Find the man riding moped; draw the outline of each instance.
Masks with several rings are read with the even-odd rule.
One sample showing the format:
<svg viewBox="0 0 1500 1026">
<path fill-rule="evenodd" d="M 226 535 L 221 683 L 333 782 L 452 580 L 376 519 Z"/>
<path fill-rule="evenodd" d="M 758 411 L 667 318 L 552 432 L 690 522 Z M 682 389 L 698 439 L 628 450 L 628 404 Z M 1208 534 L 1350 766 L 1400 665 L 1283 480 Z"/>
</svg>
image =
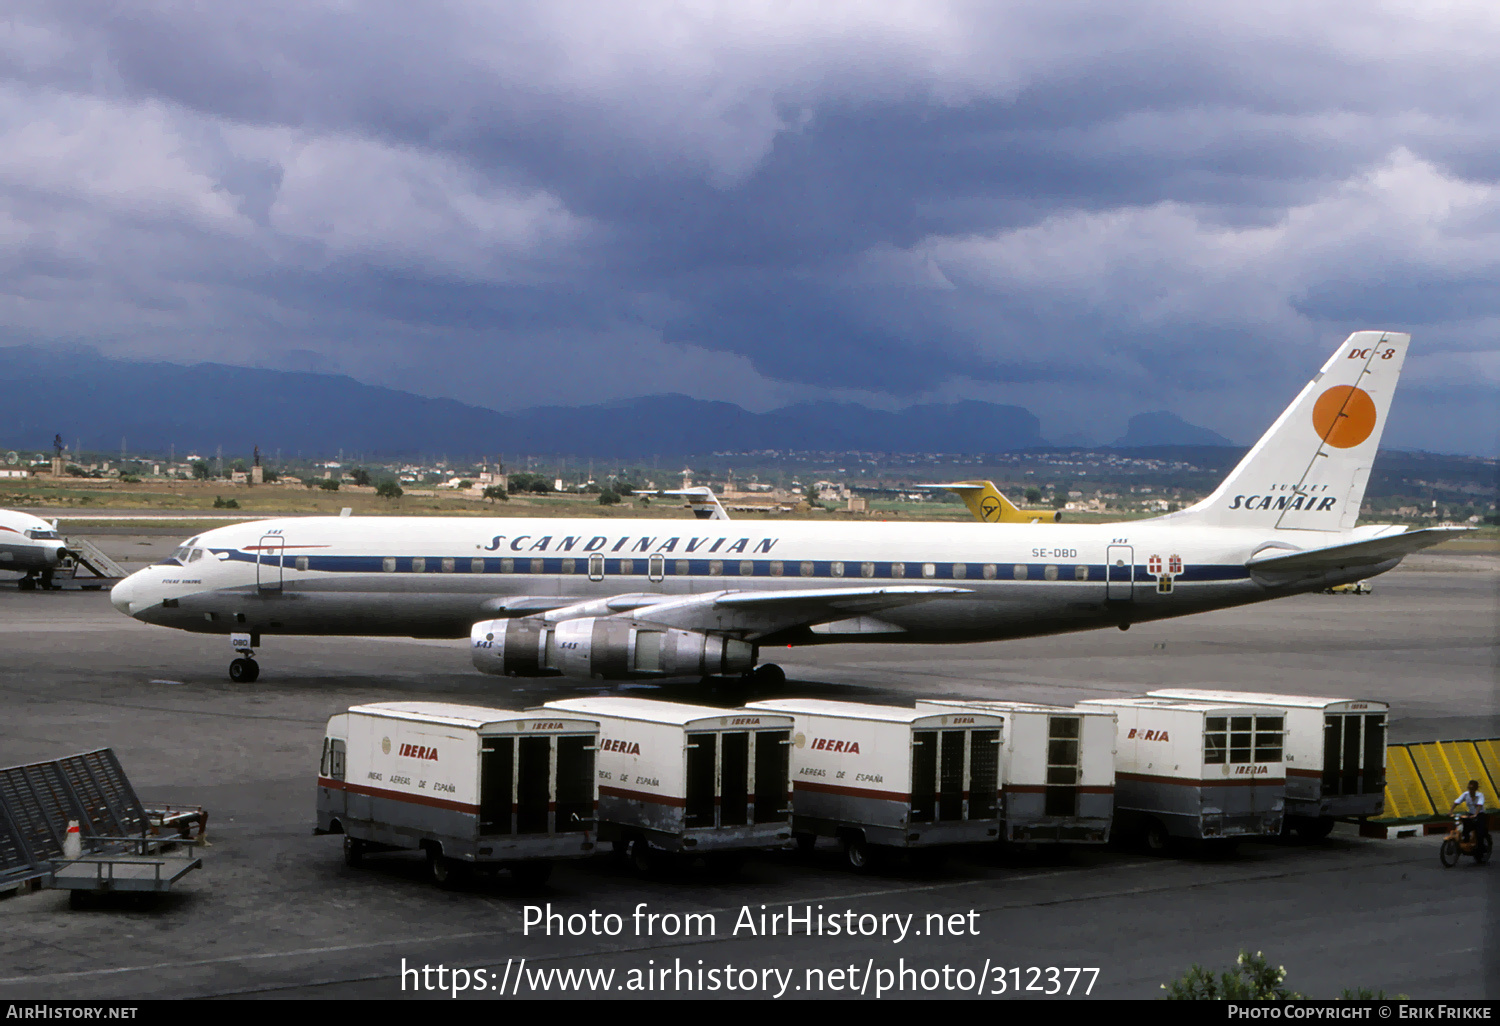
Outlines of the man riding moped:
<svg viewBox="0 0 1500 1026">
<path fill-rule="evenodd" d="M 1451 805 L 1454 809 L 1463 804 L 1466 808 L 1466 814 L 1461 818 L 1462 830 L 1462 843 L 1467 845 L 1472 835 L 1476 844 L 1482 849 L 1488 832 L 1485 811 L 1485 799 L 1483 793 L 1478 791 L 1478 780 L 1470 780 L 1466 791 L 1462 792 Z"/>
</svg>

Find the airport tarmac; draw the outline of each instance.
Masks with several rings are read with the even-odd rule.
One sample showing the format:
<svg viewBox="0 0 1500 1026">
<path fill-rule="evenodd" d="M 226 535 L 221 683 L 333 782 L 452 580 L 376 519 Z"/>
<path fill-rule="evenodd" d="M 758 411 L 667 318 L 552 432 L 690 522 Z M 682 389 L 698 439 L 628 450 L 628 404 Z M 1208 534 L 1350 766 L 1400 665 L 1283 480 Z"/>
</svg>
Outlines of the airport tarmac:
<svg viewBox="0 0 1500 1026">
<path fill-rule="evenodd" d="M 630 985 L 630 970 L 762 969 L 752 993 L 809 997 L 807 969 L 825 970 L 823 996 L 838 997 L 827 971 L 852 967 L 855 990 L 871 970 L 965 970 L 997 989 L 994 969 L 1041 967 L 1098 967 L 1092 996 L 1152 998 L 1193 963 L 1226 969 L 1243 947 L 1288 967 L 1287 986 L 1313 997 L 1360 986 L 1418 997 L 1476 998 L 1500 994 L 1496 866 L 1441 868 L 1435 838 L 1377 842 L 1341 828 L 1322 845 L 1244 844 L 1233 858 L 1152 858 L 1127 851 L 963 852 L 938 871 L 850 875 L 830 848 L 807 859 L 781 852 L 751 861 L 739 878 L 638 877 L 603 860 L 560 864 L 546 888 L 526 892 L 502 877 L 460 893 L 436 890 L 415 857 L 373 858 L 360 870 L 343 866 L 338 837 L 313 837 L 313 781 L 326 717 L 359 702 L 421 697 L 519 708 L 578 691 L 556 682 L 487 678 L 470 669 L 466 642 L 389 639 L 268 639 L 256 685 L 229 683 L 227 640 L 154 628 L 118 615 L 101 592 L 0 592 L 0 765 L 44 759 L 111 745 L 144 799 L 204 804 L 211 816 L 205 866 L 151 912 L 122 908 L 70 912 L 65 894 L 47 891 L 0 901 L 0 999 L 248 995 L 376 998 L 403 995 L 401 964 L 494 969 L 526 957 L 529 970 L 616 969 L 613 987 Z M 1500 736 L 1494 659 L 1500 578 L 1490 561 L 1450 566 L 1429 555 L 1418 568 L 1380 576 L 1371 596 L 1309 596 L 1115 631 L 958 647 L 842 646 L 785 652 L 789 683 L 777 693 L 902 703 L 918 696 L 991 696 L 1066 701 L 1190 684 L 1389 700 L 1392 741 Z M 978 936 L 758 936 L 733 929 L 742 909 L 907 916 L 920 931 L 928 913 L 959 914 Z M 550 902 L 558 913 L 619 913 L 620 936 L 523 936 L 523 907 Z M 713 937 L 638 935 L 631 913 L 643 902 L 647 913 L 715 913 Z M 112 555 L 151 559 L 177 540 L 125 534 L 98 539 Z M 724 703 L 731 697 L 686 686 L 629 686 L 623 693 Z M 674 972 L 665 993 L 687 992 Z M 518 996 L 538 996 L 529 974 Z"/>
</svg>

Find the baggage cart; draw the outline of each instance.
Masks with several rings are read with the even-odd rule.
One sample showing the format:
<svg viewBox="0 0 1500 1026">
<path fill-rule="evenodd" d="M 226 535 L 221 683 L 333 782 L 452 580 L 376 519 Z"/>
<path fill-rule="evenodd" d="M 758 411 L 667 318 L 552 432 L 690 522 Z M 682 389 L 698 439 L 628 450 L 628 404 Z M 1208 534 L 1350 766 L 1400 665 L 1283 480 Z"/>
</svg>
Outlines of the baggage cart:
<svg viewBox="0 0 1500 1026">
<path fill-rule="evenodd" d="M 1000 833 L 999 763 L 1003 720 L 999 715 L 967 710 L 920 711 L 915 709 L 811 699 L 784 699 L 748 703 L 747 709 L 788 714 L 796 719 L 791 756 L 793 827 L 801 846 L 810 847 L 818 836 L 839 839 L 850 867 L 863 872 L 885 852 L 894 849 L 931 852 L 943 846 L 996 840 Z"/>
<path fill-rule="evenodd" d="M 734 868 L 751 849 L 783 846 L 791 839 L 788 757 L 792 717 L 758 710 L 716 708 L 644 699 L 606 696 L 560 700 L 548 703 L 542 709 L 597 720 L 601 726 L 598 759 L 599 835 L 643 870 L 662 860 L 661 853 L 702 854 L 721 868 Z"/>
<path fill-rule="evenodd" d="M 1361 819 L 1381 816 L 1384 811 L 1387 725 L 1390 705 L 1380 701 L 1199 689 L 1159 689 L 1147 696 L 1190 701 L 1217 701 L 1281 709 L 1286 717 L 1286 772 L 1285 825 L 1309 841 L 1326 837 L 1336 819 Z"/>
<path fill-rule="evenodd" d="M 1116 715 L 1111 711 L 1002 700 L 959 699 L 919 701 L 916 706 L 920 712 L 963 708 L 992 714 L 1005 718 L 1001 750 L 1002 840 L 1024 843 L 1106 843 L 1109 838 L 1114 808 Z"/>
<path fill-rule="evenodd" d="M 317 797 L 317 832 L 343 834 L 345 859 L 353 866 L 368 852 L 408 849 L 425 851 L 434 883 L 446 887 L 459 883 L 469 868 L 505 867 L 525 883 L 545 881 L 552 859 L 588 857 L 595 849 L 595 749 L 599 725 L 592 719 L 548 710 L 527 712 L 427 702 L 394 702 L 357 706 L 330 719 L 324 742 Z"/>
<path fill-rule="evenodd" d="M 1078 707 L 1114 711 L 1118 717 L 1116 754 L 1115 829 L 1142 836 L 1152 850 L 1164 850 L 1170 838 L 1225 840 L 1280 834 L 1286 780 L 1283 759 L 1285 718 L 1277 709 L 1212 702 L 1180 702 L 1154 698 L 1088 699 Z"/>
</svg>

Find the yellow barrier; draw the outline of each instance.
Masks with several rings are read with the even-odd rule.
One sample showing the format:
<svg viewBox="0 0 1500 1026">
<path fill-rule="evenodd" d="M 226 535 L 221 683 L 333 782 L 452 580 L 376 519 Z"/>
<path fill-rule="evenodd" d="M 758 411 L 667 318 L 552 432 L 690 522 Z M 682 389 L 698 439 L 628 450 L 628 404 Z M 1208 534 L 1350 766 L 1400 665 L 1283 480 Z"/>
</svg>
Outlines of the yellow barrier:
<svg viewBox="0 0 1500 1026">
<path fill-rule="evenodd" d="M 1384 810 L 1385 818 L 1402 819 L 1434 816 L 1434 810 L 1406 745 L 1392 745 L 1387 748 L 1387 771 Z"/>
<path fill-rule="evenodd" d="M 1500 767 L 1500 739 L 1416 743 L 1387 746 L 1386 816 L 1381 818 L 1401 819 L 1447 815 L 1457 794 L 1465 790 L 1470 779 L 1477 780 L 1489 807 L 1495 807 L 1497 771 Z"/>
</svg>

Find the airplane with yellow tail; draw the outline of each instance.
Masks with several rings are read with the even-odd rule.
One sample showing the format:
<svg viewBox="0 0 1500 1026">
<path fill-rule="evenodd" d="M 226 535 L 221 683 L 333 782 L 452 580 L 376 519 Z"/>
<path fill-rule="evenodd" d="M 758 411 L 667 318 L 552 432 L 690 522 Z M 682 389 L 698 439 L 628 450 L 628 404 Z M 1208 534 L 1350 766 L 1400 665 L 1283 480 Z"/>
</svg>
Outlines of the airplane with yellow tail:
<svg viewBox="0 0 1500 1026">
<path fill-rule="evenodd" d="M 1017 523 L 1021 524 L 1054 523 L 1061 521 L 1061 511 L 1049 509 L 1033 509 L 1019 508 L 998 491 L 993 482 L 986 480 L 971 480 L 958 482 L 922 484 L 915 487 L 942 489 L 958 494 L 977 521 L 989 523 Z"/>
</svg>

